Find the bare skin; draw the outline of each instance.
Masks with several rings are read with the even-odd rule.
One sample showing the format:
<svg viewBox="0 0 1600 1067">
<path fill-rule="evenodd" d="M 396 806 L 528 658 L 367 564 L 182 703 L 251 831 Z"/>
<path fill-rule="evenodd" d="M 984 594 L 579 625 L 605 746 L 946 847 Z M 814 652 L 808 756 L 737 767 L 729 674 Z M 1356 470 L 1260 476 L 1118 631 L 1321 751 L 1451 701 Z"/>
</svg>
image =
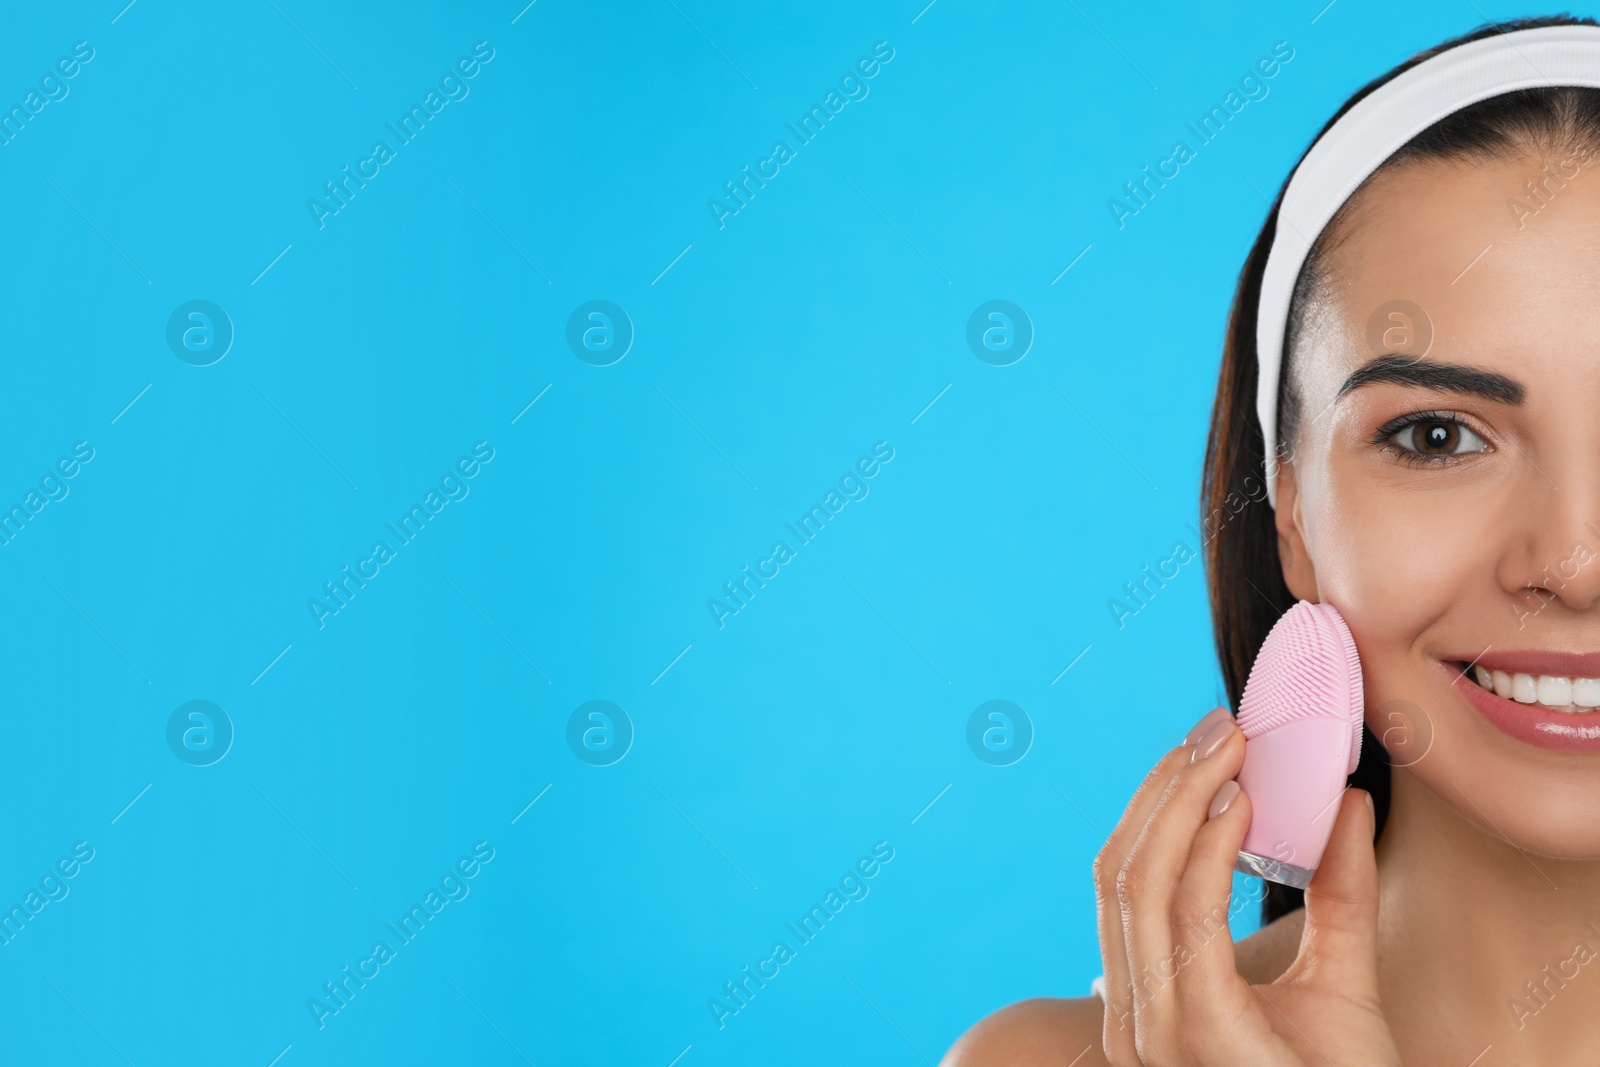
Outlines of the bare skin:
<svg viewBox="0 0 1600 1067">
<path fill-rule="evenodd" d="M 1101 1067 L 1108 1064 L 1101 1042 L 1105 1008 L 1098 996 L 1075 998 L 1037 998 L 1013 1004 L 989 1016 L 966 1033 L 947 1053 L 941 1067 L 1067 1067 Z M 1284 974 L 1298 951 L 1305 914 L 1301 909 L 1284 916 L 1241 940 L 1236 946 L 1238 972 L 1253 984 L 1267 984 Z"/>
<path fill-rule="evenodd" d="M 1600 753 L 1543 748 L 1498 730 L 1463 692 L 1462 666 L 1512 653 L 1600 653 L 1600 176 L 1600 161 L 1588 164 L 1532 213 L 1510 206 L 1571 150 L 1530 146 L 1514 158 L 1411 164 L 1373 182 L 1332 252 L 1332 290 L 1313 315 L 1294 359 L 1306 420 L 1277 484 L 1279 549 L 1284 578 L 1297 598 L 1334 604 L 1348 621 L 1362 657 L 1368 726 L 1381 738 L 1401 723 L 1419 756 L 1393 768 L 1390 816 L 1376 849 L 1360 791 L 1347 791 L 1329 850 L 1308 893 L 1308 907 L 1237 943 L 1214 938 L 1154 996 L 1132 997 L 1130 975 L 1173 948 L 1203 906 L 1227 907 L 1230 864 L 1248 823 L 1247 797 L 1208 818 L 1214 793 L 1237 772 L 1244 741 L 1235 729 L 1201 762 L 1184 745 L 1165 756 L 1130 805 L 1095 869 L 1108 999 L 1027 1000 L 981 1020 L 948 1051 L 943 1067 L 1173 1063 L 1404 1063 L 1409 1067 L 1482 1064 L 1592 1065 L 1600 1056 L 1600 761 Z M 1522 395 L 1496 398 L 1430 384 L 1377 380 L 1344 388 L 1351 374 L 1384 353 L 1368 346 L 1368 323 L 1377 308 L 1400 297 L 1425 308 L 1434 336 L 1421 362 L 1457 365 L 1510 378 Z M 1432 419 L 1387 432 L 1399 418 L 1423 413 Z"/>
</svg>

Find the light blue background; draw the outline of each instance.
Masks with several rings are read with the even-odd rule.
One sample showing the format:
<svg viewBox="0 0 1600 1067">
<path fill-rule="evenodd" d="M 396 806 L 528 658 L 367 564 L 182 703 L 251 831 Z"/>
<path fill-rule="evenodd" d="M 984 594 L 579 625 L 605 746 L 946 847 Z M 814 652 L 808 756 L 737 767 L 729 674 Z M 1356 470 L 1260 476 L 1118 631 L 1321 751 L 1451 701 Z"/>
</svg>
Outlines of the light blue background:
<svg viewBox="0 0 1600 1067">
<path fill-rule="evenodd" d="M 1220 695 L 1198 560 L 1119 630 L 1107 601 L 1193 534 L 1199 470 L 1228 301 L 1268 203 L 1313 132 L 1353 89 L 1416 50 L 1517 9 L 1359 0 L 1205 8 L 1100 3 L 720 5 L 706 0 L 354 5 L 117 1 L 9 11 L 0 45 L 0 99 L 9 109 L 80 39 L 95 58 L 0 154 L 6 220 L 0 503 L 15 503 L 79 440 L 96 456 L 0 553 L 6 628 L 3 902 L 15 903 L 79 840 L 96 855 L 0 954 L 7 1062 L 300 1065 L 362 1062 L 701 1065 L 933 1062 L 973 1020 L 1028 995 L 1082 995 L 1099 969 L 1089 864 L 1143 773 Z M 306 605 L 481 440 L 496 451 L 469 487 L 320 631 Z M 319 1030 L 307 1003 L 481 840 L 496 854 L 417 939 Z M 306 204 L 483 39 L 496 53 L 455 101 L 320 230 Z M 895 50 L 868 88 L 720 230 L 706 204 L 882 40 Z M 720 630 L 706 605 L 880 440 L 895 450 L 869 486 Z M 1295 57 L 1123 230 L 1106 205 L 1281 40 Z M 707 1005 L 881 840 L 895 858 L 721 1030 Z M 980 763 L 964 741 L 968 715 L 991 698 L 1015 701 L 1033 720 L 1033 748 L 1009 768 Z M 626 359 L 596 369 L 566 348 L 567 315 L 590 298 L 625 307 L 637 333 Z M 196 369 L 166 348 L 167 316 L 191 298 L 225 307 L 237 333 L 226 359 Z M 967 315 L 992 298 L 1026 308 L 1037 337 L 1020 363 L 994 368 L 965 347 Z M 237 737 L 215 766 L 185 766 L 164 740 L 172 709 L 199 698 L 226 709 Z M 593 698 L 620 704 L 637 736 L 614 766 L 586 766 L 566 745 L 567 716 Z"/>
</svg>

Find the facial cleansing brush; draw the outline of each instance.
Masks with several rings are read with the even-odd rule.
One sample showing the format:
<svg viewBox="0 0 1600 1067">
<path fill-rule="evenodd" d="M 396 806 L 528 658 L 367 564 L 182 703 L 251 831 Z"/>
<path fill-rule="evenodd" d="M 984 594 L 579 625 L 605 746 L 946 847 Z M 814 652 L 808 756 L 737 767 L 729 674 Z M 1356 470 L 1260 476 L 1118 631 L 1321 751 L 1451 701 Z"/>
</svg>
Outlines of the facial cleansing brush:
<svg viewBox="0 0 1600 1067">
<path fill-rule="evenodd" d="M 1234 870 L 1301 889 L 1308 886 L 1330 837 L 1347 776 L 1355 770 L 1360 755 L 1364 716 L 1362 677 L 1356 646 L 1345 621 L 1334 607 L 1301 600 L 1275 623 L 1253 664 L 1240 704 L 1236 722 L 1246 738 L 1246 753 L 1236 780 L 1251 802 L 1251 822 Z"/>
</svg>

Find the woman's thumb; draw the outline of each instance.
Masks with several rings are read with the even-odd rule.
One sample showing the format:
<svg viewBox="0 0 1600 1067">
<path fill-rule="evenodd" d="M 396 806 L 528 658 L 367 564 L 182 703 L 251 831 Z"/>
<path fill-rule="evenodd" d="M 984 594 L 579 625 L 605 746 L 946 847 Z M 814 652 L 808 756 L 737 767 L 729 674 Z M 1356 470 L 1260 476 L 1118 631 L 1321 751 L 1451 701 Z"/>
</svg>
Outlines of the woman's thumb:
<svg viewBox="0 0 1600 1067">
<path fill-rule="evenodd" d="M 1376 860 L 1373 840 L 1375 825 L 1368 792 L 1360 789 L 1346 788 L 1332 833 L 1318 868 L 1304 893 L 1306 914 L 1299 954 L 1286 976 L 1298 982 L 1322 986 L 1358 998 L 1377 998 L 1376 944 L 1378 907 Z"/>
</svg>

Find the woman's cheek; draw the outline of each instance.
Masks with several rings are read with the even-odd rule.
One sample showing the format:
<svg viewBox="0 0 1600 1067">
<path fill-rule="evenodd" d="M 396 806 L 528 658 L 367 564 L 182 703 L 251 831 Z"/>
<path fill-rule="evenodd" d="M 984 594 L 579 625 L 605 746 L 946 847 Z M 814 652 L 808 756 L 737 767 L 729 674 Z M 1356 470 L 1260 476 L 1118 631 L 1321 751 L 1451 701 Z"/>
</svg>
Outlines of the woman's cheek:
<svg viewBox="0 0 1600 1067">
<path fill-rule="evenodd" d="M 1341 611 L 1354 633 L 1364 659 L 1388 663 L 1415 656 L 1419 640 L 1431 626 L 1466 611 L 1488 613 L 1495 588 L 1495 543 L 1482 508 L 1453 507 L 1443 499 L 1431 496 L 1425 506 L 1414 500 L 1401 503 L 1380 493 L 1350 493 L 1324 512 L 1329 520 L 1318 532 L 1313 558 L 1320 595 Z M 1486 625 L 1485 641 L 1494 639 Z"/>
</svg>

